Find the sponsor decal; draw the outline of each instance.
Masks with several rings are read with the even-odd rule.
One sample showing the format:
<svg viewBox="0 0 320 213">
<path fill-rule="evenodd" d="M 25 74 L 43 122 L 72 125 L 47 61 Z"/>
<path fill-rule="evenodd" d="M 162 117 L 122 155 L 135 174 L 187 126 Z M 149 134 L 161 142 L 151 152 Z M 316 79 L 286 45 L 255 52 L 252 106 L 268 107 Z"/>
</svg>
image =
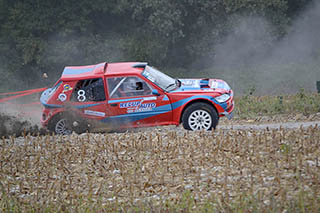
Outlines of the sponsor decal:
<svg viewBox="0 0 320 213">
<path fill-rule="evenodd" d="M 181 80 L 181 81 L 184 86 L 188 86 L 199 87 L 199 80 L 189 79 L 185 79 Z"/>
<path fill-rule="evenodd" d="M 213 81 L 211 87 L 212 88 L 218 88 L 219 83 L 217 81 Z"/>
<path fill-rule="evenodd" d="M 69 84 L 64 84 L 63 88 L 63 92 L 65 92 L 69 91 L 73 89 Z"/>
<path fill-rule="evenodd" d="M 157 100 L 157 97 L 144 97 L 143 100 L 147 101 L 148 100 Z"/>
<path fill-rule="evenodd" d="M 142 104 L 138 107 L 143 108 L 155 108 L 156 107 L 156 103 L 144 103 L 146 104 Z"/>
<path fill-rule="evenodd" d="M 156 106 L 156 103 L 152 102 L 153 103 L 143 103 L 144 100 L 139 100 L 141 101 L 137 101 L 122 103 L 120 103 L 119 107 L 122 108 L 127 108 L 127 113 L 140 112 L 152 111 Z"/>
<path fill-rule="evenodd" d="M 78 93 L 78 97 L 77 98 L 79 102 L 84 102 L 86 100 L 85 91 L 83 90 L 79 90 Z"/>
<path fill-rule="evenodd" d="M 136 101 L 132 102 L 120 103 L 120 108 L 127 108 L 134 107 L 138 106 L 141 102 L 142 101 Z"/>
<path fill-rule="evenodd" d="M 211 87 L 212 88 L 217 89 L 221 89 L 230 90 L 230 88 L 228 84 L 222 81 L 213 81 Z"/>
<path fill-rule="evenodd" d="M 201 79 L 200 82 L 200 88 L 209 87 L 209 79 Z"/>
<path fill-rule="evenodd" d="M 88 110 L 84 110 L 84 114 L 89 115 L 101 117 L 105 117 L 105 113 L 103 112 Z"/>
<path fill-rule="evenodd" d="M 66 101 L 67 97 L 66 94 L 62 93 L 60 95 L 59 93 L 58 99 L 62 102 Z"/>
</svg>

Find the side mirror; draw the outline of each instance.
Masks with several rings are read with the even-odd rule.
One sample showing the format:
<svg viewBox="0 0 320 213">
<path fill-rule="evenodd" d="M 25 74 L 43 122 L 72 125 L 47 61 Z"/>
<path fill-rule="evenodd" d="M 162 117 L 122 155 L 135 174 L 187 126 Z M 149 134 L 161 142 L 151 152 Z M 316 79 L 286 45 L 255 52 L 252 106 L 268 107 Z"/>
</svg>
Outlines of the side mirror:
<svg viewBox="0 0 320 213">
<path fill-rule="evenodd" d="M 160 96 L 160 94 L 157 89 L 152 89 L 152 94 L 158 96 Z"/>
</svg>

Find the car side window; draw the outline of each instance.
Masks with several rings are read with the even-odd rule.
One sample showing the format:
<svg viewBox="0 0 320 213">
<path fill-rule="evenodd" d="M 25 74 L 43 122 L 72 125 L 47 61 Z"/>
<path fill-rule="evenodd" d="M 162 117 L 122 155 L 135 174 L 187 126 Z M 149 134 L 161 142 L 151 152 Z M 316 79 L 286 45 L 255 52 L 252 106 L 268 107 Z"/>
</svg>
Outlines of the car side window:
<svg viewBox="0 0 320 213">
<path fill-rule="evenodd" d="M 87 79 L 78 81 L 72 95 L 72 100 L 74 101 L 81 102 L 96 101 L 94 102 L 104 101 L 106 100 L 105 91 L 103 82 L 102 78 L 98 78 L 94 79 Z"/>
<path fill-rule="evenodd" d="M 131 77 L 119 77 L 109 78 L 107 79 L 110 99 L 111 98 L 130 97 L 136 96 L 149 95 L 153 94 L 152 93 L 152 90 L 150 85 L 148 84 L 143 80 L 137 77 L 129 76 Z"/>
</svg>

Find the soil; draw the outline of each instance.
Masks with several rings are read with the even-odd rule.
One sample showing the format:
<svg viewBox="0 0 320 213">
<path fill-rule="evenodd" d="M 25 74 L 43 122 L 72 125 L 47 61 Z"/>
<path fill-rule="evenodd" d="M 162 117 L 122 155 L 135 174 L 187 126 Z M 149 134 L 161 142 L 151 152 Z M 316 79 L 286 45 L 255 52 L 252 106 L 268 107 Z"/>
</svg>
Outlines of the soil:
<svg viewBox="0 0 320 213">
<path fill-rule="evenodd" d="M 14 104 L 1 104 L 0 109 L 0 138 L 5 137 L 13 136 L 13 135 L 17 136 L 22 136 L 25 134 L 37 135 L 38 134 L 44 134 L 48 131 L 40 127 L 40 122 L 41 108 L 39 105 L 29 106 Z"/>
<path fill-rule="evenodd" d="M 30 121 L 26 120 L 21 120 L 18 118 L 12 115 L 8 115 L 3 113 L 0 113 L 0 121 L 1 119 L 0 126 L 0 137 L 8 137 L 12 135 L 19 136 L 21 136 L 25 134 L 37 135 L 38 134 L 45 134 L 46 132 L 47 131 L 42 128 L 40 128 L 37 124 L 33 125 Z"/>
<path fill-rule="evenodd" d="M 293 114 L 285 115 L 287 114 L 268 116 L 258 116 L 254 118 L 240 118 L 236 116 L 231 120 L 225 118 L 221 118 L 217 127 L 217 129 L 251 130 L 250 129 L 260 130 L 268 128 L 272 129 L 285 128 L 289 129 L 294 128 L 314 126 L 316 125 L 320 126 L 320 113 L 315 114 L 308 115 L 298 114 Z M 18 136 L 22 136 L 26 134 L 35 135 L 41 134 L 39 135 L 47 134 L 48 131 L 40 127 L 41 106 L 38 105 L 19 108 L 14 105 L 1 105 L 0 114 L 0 138 L 4 137 L 8 137 L 12 135 Z M 176 129 L 179 132 L 184 132 L 182 127 L 168 126 L 170 127 L 155 127 L 160 130 Z M 152 131 L 156 128 L 145 128 L 143 129 L 139 129 L 139 131 Z M 134 129 L 128 131 L 135 131 Z"/>
</svg>

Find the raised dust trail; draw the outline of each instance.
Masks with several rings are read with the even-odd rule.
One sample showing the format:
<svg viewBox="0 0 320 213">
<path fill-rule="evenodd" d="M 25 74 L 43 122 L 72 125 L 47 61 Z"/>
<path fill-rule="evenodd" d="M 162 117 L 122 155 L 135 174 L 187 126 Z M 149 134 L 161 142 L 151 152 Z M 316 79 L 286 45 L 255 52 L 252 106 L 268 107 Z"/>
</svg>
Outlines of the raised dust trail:
<svg viewBox="0 0 320 213">
<path fill-rule="evenodd" d="M 38 127 L 40 126 L 41 106 L 39 105 L 25 105 L 13 104 L 0 104 L 0 137 L 14 135 L 19 136 L 24 133 L 38 134 L 36 133 L 43 131 Z"/>
</svg>

